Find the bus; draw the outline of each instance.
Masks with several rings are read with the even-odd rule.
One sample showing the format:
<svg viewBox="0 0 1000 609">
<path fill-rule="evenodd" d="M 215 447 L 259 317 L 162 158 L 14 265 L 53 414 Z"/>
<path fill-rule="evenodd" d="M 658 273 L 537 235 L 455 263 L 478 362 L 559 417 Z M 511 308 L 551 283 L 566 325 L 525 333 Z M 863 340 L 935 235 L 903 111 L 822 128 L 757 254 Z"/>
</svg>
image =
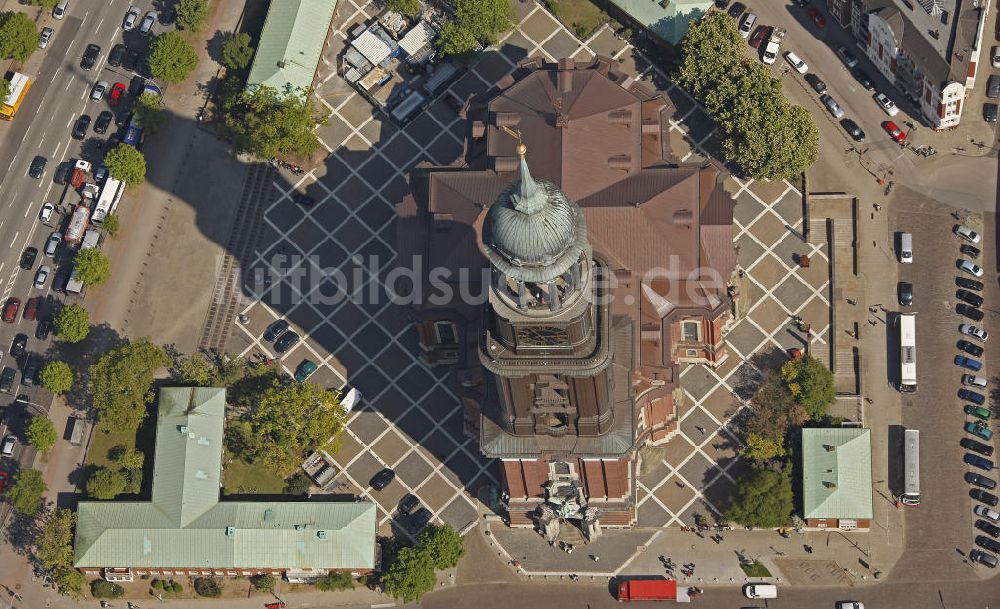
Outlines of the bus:
<svg viewBox="0 0 1000 609">
<path fill-rule="evenodd" d="M 102 223 L 107 215 L 114 213 L 126 187 L 125 183 L 118 180 L 109 175 L 106 180 L 102 188 L 91 218 L 91 221 L 98 224 Z"/>
<path fill-rule="evenodd" d="M 900 376 L 898 388 L 900 392 L 913 392 L 917 391 L 916 362 L 915 314 L 898 314 L 897 321 L 900 339 Z"/>
<path fill-rule="evenodd" d="M 904 491 L 900 499 L 901 503 L 908 506 L 920 506 L 919 456 L 919 447 L 920 431 L 915 429 L 905 429 L 904 434 Z"/>
<path fill-rule="evenodd" d="M 12 120 L 21 106 L 31 85 L 31 80 L 27 75 L 13 71 L 9 81 L 10 93 L 0 106 L 0 117 L 4 120 Z"/>
</svg>

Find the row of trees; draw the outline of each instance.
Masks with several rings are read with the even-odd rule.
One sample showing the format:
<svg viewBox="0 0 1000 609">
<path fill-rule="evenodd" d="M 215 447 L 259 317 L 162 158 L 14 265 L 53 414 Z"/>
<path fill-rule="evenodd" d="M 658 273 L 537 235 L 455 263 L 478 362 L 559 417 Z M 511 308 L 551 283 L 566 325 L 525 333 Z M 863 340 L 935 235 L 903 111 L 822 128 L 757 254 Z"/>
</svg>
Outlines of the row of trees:
<svg viewBox="0 0 1000 609">
<path fill-rule="evenodd" d="M 722 136 L 723 155 L 741 174 L 760 179 L 777 179 L 799 174 L 818 159 L 818 132 L 807 110 L 799 106 L 790 104 L 782 94 L 780 81 L 772 77 L 768 67 L 746 56 L 746 43 L 737 30 L 736 23 L 723 12 L 714 11 L 691 23 L 681 45 L 681 58 L 675 71 L 675 81 L 692 92 L 714 120 Z"/>
<path fill-rule="evenodd" d="M 76 516 L 73 510 L 58 508 L 43 522 L 41 535 L 36 543 L 36 556 L 42 566 L 52 579 L 62 594 L 78 594 L 85 583 L 85 577 L 73 567 L 74 558 L 73 535 Z"/>
<path fill-rule="evenodd" d="M 380 584 L 386 593 L 407 603 L 418 601 L 425 594 L 433 590 L 436 580 L 435 569 L 447 569 L 456 566 L 464 551 L 463 540 L 455 530 L 446 525 L 430 525 L 421 532 L 416 547 L 393 548 L 388 554 L 388 566 L 380 577 Z"/>
<path fill-rule="evenodd" d="M 444 25 L 437 40 L 437 46 L 444 55 L 464 55 L 474 51 L 481 45 L 486 46 L 497 43 L 499 34 L 513 27 L 515 15 L 512 3 L 508 0 L 453 0 L 451 4 L 455 7 L 455 16 Z"/>
<path fill-rule="evenodd" d="M 111 500 L 124 493 L 133 494 L 138 494 L 141 488 L 144 459 L 144 453 L 134 448 L 127 447 L 123 445 L 117 445 L 110 450 L 109 458 L 117 468 L 103 467 L 96 468 L 91 474 L 86 483 L 86 490 L 89 496 L 99 500 Z"/>
</svg>

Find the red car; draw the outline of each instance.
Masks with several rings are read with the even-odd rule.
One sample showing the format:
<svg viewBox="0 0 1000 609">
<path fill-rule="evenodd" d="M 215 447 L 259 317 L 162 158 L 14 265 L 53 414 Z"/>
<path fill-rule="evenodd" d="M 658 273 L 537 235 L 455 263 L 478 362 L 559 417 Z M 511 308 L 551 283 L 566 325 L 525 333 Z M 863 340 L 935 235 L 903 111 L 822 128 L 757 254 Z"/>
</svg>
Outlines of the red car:
<svg viewBox="0 0 1000 609">
<path fill-rule="evenodd" d="M 882 123 L 883 127 L 893 140 L 899 143 L 905 142 L 906 138 L 906 134 L 892 121 L 887 121 Z"/>
<path fill-rule="evenodd" d="M 285 602 L 281 601 L 276 601 L 278 602 L 273 602 L 265 604 L 264 607 L 267 609 L 281 609 L 286 606 Z"/>
<path fill-rule="evenodd" d="M 23 316 L 25 320 L 36 321 L 38 310 L 42 300 L 41 296 L 30 298 L 26 303 Z"/>
<path fill-rule="evenodd" d="M 109 106 L 117 106 L 121 101 L 127 87 L 122 83 L 116 82 L 113 86 L 110 93 L 109 102 Z"/>
<path fill-rule="evenodd" d="M 807 11 L 808 16 L 812 19 L 817 28 L 826 28 L 826 22 L 825 18 L 816 7 L 810 7 Z"/>
<path fill-rule="evenodd" d="M 0 471 L 0 492 L 1 494 L 7 483 L 8 477 L 8 473 L 4 471 Z"/>
<path fill-rule="evenodd" d="M 21 301 L 17 298 L 12 297 L 8 299 L 4 306 L 2 316 L 2 320 L 7 323 L 15 323 L 16 317 L 21 305 Z"/>
<path fill-rule="evenodd" d="M 749 39 L 749 45 L 753 48 L 759 48 L 760 44 L 769 36 L 772 29 L 770 26 L 761 25 L 756 29 Z"/>
</svg>

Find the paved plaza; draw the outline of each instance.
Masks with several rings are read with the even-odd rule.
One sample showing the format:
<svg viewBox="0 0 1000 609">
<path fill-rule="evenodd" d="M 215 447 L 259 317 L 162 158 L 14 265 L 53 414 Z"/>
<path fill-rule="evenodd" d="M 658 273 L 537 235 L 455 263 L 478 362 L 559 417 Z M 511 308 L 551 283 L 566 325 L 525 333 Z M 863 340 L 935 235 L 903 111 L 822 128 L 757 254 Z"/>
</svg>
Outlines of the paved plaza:
<svg viewBox="0 0 1000 609">
<path fill-rule="evenodd" d="M 275 357 L 272 346 L 259 339 L 265 327 L 275 319 L 286 318 L 304 339 L 279 359 L 289 374 L 306 358 L 320 365 L 312 380 L 331 388 L 356 387 L 365 395 L 361 406 L 352 412 L 341 450 L 334 457 L 340 470 L 336 492 L 363 495 L 379 504 L 381 533 L 408 528 L 396 515 L 396 506 L 405 493 L 415 493 L 436 519 L 466 531 L 478 518 L 477 492 L 498 486 L 497 468 L 480 456 L 476 439 L 465 433 L 460 402 L 448 386 L 448 370 L 430 368 L 418 359 L 419 346 L 406 306 L 389 302 L 387 287 L 394 288 L 395 204 L 408 192 L 407 174 L 420 164 L 461 166 L 466 125 L 440 98 L 402 129 L 385 119 L 336 75 L 336 56 L 343 47 L 346 30 L 373 15 L 374 5 L 342 0 L 337 11 L 335 39 L 322 63 L 316 97 L 329 112 L 328 123 L 318 128 L 319 138 L 330 154 L 323 165 L 301 177 L 280 174 L 252 266 L 242 273 L 247 291 L 256 295 L 241 310 L 250 318 L 229 338 L 228 351 L 245 356 Z M 638 485 L 638 517 L 641 528 L 693 523 L 696 513 L 712 518 L 719 514 L 741 468 L 732 420 L 740 408 L 733 387 L 746 359 L 763 350 L 801 346 L 801 337 L 788 329 L 791 316 L 798 315 L 813 324 L 814 347 L 827 341 L 829 268 L 825 244 L 805 245 L 797 235 L 802 229 L 802 193 L 795 184 L 742 182 L 730 176 L 726 187 L 738 201 L 735 214 L 740 267 L 746 271 L 747 307 L 729 332 L 730 357 L 721 367 L 687 366 L 680 376 L 686 400 L 676 438 L 662 448 L 644 450 Z M 706 163 L 716 141 L 713 126 L 701 108 L 606 26 L 583 43 L 536 3 L 517 3 L 521 23 L 449 88 L 459 99 L 486 92 L 527 57 L 541 55 L 551 61 L 570 56 L 583 61 L 598 54 L 618 60 L 623 69 L 660 90 L 668 101 L 670 128 L 664 143 L 671 158 L 680 163 Z M 396 469 L 398 479 L 379 493 L 368 487 L 370 477 L 386 466 Z M 294 192 L 305 192 L 318 202 L 305 209 L 290 202 Z M 794 254 L 809 254 L 815 262 L 807 269 L 795 266 Z"/>
</svg>

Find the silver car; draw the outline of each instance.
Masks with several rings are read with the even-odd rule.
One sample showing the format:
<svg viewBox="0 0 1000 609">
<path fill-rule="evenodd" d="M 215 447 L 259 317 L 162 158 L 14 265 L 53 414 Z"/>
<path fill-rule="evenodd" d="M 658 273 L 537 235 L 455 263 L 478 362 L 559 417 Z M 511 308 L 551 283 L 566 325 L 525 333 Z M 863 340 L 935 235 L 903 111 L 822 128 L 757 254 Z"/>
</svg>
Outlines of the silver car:
<svg viewBox="0 0 1000 609">
<path fill-rule="evenodd" d="M 140 16 L 140 9 L 132 5 L 128 10 L 123 21 L 123 29 L 127 31 L 134 29 Z"/>
<path fill-rule="evenodd" d="M 845 114 L 844 110 L 839 105 L 830 95 L 823 94 L 820 98 L 821 101 L 831 114 L 838 119 L 842 118 Z"/>
<path fill-rule="evenodd" d="M 140 35 L 149 36 L 157 18 L 157 13 L 154 11 L 148 11 L 144 17 L 139 28 Z"/>
<path fill-rule="evenodd" d="M 96 83 L 92 89 L 90 97 L 91 101 L 101 101 L 106 93 L 108 89 L 109 85 L 107 81 L 101 80 Z"/>
<path fill-rule="evenodd" d="M 51 268 L 47 265 L 42 265 L 38 270 L 35 277 L 34 282 L 34 287 L 37 289 L 44 289 L 46 283 L 51 272 Z"/>
<path fill-rule="evenodd" d="M 44 27 L 41 31 L 39 41 L 39 48 L 44 49 L 46 48 L 53 34 L 53 29 L 49 27 Z"/>
</svg>

